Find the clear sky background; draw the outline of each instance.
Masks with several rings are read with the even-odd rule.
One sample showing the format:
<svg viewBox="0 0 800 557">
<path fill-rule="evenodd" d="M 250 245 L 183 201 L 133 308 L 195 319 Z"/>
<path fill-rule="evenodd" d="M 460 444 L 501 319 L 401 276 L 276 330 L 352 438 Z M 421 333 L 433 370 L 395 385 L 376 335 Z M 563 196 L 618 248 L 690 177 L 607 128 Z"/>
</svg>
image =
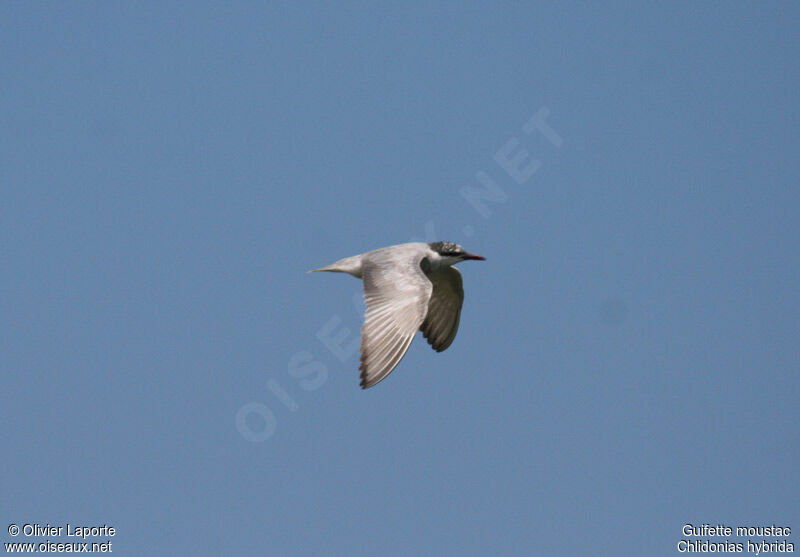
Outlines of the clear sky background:
<svg viewBox="0 0 800 557">
<path fill-rule="evenodd" d="M 2 425 L 0 541 L 44 541 L 6 534 L 7 523 L 114 525 L 117 555 L 244 554 L 673 555 L 684 524 L 791 525 L 800 543 L 800 296 L 800 47 L 800 9 L 796 3 L 547 4 L 458 2 L 377 7 L 371 3 L 162 3 L 9 2 L 0 6 L 0 417 Z M 419 335 L 398 368 L 379 386 L 364 392 L 358 386 L 358 355 L 347 349 L 361 327 L 360 283 L 347 275 L 304 274 L 339 258 L 414 239 L 455 241 L 489 260 L 461 264 L 466 294 L 459 335 L 449 350 L 436 355 Z M 524 168 L 539 160 L 532 176 L 515 181 L 495 159 L 505 149 Z M 460 192 L 480 186 L 479 171 L 495 181 L 494 199 L 472 204 Z M 523 128 L 535 114 L 547 114 L 550 136 Z"/>
</svg>

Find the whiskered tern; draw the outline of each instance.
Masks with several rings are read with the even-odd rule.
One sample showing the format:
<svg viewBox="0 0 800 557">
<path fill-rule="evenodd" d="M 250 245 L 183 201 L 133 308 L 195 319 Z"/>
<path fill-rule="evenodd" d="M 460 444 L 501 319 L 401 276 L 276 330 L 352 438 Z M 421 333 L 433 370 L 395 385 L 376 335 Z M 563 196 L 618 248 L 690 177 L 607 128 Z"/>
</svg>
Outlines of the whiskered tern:
<svg viewBox="0 0 800 557">
<path fill-rule="evenodd" d="M 396 367 L 407 351 L 417 330 L 421 330 L 430 345 L 438 352 L 445 350 L 453 341 L 457 332 L 464 295 L 461 274 L 453 265 L 465 260 L 485 260 L 484 257 L 466 252 L 460 245 L 450 242 L 425 243 L 417 242 L 389 246 L 337 261 L 330 265 L 309 272 L 323 271 L 348 273 L 363 280 L 366 305 L 365 321 L 362 327 L 360 367 L 361 387 L 366 389 L 380 382 Z"/>
</svg>

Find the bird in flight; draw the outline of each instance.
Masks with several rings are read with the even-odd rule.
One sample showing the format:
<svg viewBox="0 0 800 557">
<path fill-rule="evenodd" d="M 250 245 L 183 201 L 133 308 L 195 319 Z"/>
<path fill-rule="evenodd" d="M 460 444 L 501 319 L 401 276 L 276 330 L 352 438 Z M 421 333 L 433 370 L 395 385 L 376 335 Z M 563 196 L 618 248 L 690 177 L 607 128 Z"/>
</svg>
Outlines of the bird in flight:
<svg viewBox="0 0 800 557">
<path fill-rule="evenodd" d="M 453 341 L 457 332 L 464 295 L 461 274 L 453 265 L 465 260 L 485 260 L 484 257 L 466 252 L 460 245 L 450 242 L 438 242 L 426 243 L 416 242 L 390 246 L 342 259 L 324 267 L 309 272 L 323 271 L 348 273 L 363 280 L 366 305 L 365 321 L 363 325 L 360 352 L 361 387 L 365 389 L 374 386 L 382 380 L 396 367 L 407 351 L 417 330 L 421 330 L 430 345 L 438 352 L 445 350 Z"/>
</svg>

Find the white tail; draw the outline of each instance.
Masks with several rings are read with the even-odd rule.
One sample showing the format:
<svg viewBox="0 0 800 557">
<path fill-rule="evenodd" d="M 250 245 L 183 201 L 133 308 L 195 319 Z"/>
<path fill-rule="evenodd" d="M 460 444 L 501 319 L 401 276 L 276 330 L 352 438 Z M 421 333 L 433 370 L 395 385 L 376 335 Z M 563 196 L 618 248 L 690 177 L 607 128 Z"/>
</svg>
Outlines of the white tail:
<svg viewBox="0 0 800 557">
<path fill-rule="evenodd" d="M 362 278 L 361 272 L 362 270 L 361 259 L 362 255 L 358 255 L 339 260 L 327 266 L 320 268 L 307 271 L 307 273 L 324 271 L 329 272 L 341 272 L 350 274 L 358 278 Z"/>
</svg>

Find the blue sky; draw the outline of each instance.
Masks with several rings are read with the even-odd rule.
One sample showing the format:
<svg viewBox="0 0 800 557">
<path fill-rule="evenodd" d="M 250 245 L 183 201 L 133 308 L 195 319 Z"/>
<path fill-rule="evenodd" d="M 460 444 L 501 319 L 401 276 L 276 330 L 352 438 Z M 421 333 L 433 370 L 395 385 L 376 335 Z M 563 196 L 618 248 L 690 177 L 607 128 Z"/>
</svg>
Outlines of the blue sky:
<svg viewBox="0 0 800 557">
<path fill-rule="evenodd" d="M 792 3 L 550 4 L 420 3 L 389 7 L 365 3 L 41 3 L 7 3 L 0 7 L 0 341 L 2 438 L 0 516 L 7 523 L 113 525 L 115 554 L 245 554 L 674 555 L 684 523 L 799 526 L 800 302 L 799 7 Z M 306 275 L 305 271 L 370 249 L 413 240 L 454 240 L 489 260 L 461 265 L 466 293 L 460 331 L 451 348 L 438 355 L 419 337 L 390 378 L 368 392 L 358 388 L 357 355 L 347 349 L 361 327 L 360 283 L 345 275 Z M 495 182 L 494 199 L 470 204 L 464 188 L 481 188 L 478 172 Z M 514 178 L 497 160 L 516 157 L 528 174 Z M 545 114 L 550 136 L 524 125 Z M 45 541 L 3 533 L 3 541 Z"/>
</svg>

